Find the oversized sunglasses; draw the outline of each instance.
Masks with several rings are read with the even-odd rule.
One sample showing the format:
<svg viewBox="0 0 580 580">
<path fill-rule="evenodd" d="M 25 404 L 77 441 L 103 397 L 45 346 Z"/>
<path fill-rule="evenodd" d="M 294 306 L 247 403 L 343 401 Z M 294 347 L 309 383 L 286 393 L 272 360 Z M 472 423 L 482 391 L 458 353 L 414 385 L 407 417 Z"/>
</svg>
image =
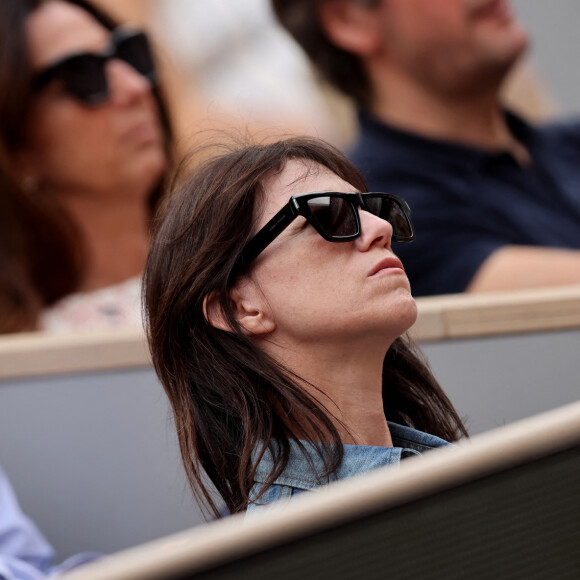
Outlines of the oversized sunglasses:
<svg viewBox="0 0 580 580">
<path fill-rule="evenodd" d="M 134 31 L 120 27 L 112 31 L 110 45 L 101 53 L 80 52 L 64 57 L 37 74 L 34 81 L 34 89 L 39 90 L 54 80 L 60 80 L 67 92 L 82 102 L 91 105 L 96 105 L 105 101 L 109 96 L 109 91 L 105 68 L 107 61 L 113 58 L 121 59 L 154 84 L 156 80 L 155 68 L 148 40 L 144 32 Z"/>
<path fill-rule="evenodd" d="M 233 274 L 241 272 L 287 227 L 301 214 L 325 240 L 332 242 L 345 242 L 358 238 L 362 232 L 358 207 L 388 222 L 393 228 L 392 239 L 399 242 L 411 242 L 414 238 L 414 231 L 410 216 L 410 208 L 404 199 L 390 194 L 373 192 L 362 193 L 316 192 L 292 196 L 287 204 L 266 223 L 244 248 L 234 267 Z"/>
</svg>

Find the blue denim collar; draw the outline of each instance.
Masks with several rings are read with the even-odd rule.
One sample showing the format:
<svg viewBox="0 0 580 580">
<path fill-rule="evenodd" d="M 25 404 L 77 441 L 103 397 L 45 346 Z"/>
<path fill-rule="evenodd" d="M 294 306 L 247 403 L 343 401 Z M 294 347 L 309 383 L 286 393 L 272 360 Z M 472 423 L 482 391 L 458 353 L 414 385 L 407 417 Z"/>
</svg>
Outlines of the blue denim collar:
<svg viewBox="0 0 580 580">
<path fill-rule="evenodd" d="M 318 452 L 320 444 L 305 441 L 301 441 L 305 451 L 302 450 L 298 442 L 290 440 L 290 455 L 288 463 L 281 475 L 275 480 L 274 484 L 285 485 L 304 490 L 309 490 L 332 481 L 343 479 L 382 467 L 398 463 L 406 457 L 420 454 L 425 451 L 449 444 L 438 437 L 421 432 L 414 429 L 389 422 L 389 427 L 394 447 L 383 447 L 345 444 L 343 459 L 336 472 L 327 477 L 320 476 L 324 471 L 323 463 Z M 257 468 L 254 479 L 256 483 L 265 483 L 272 471 L 273 461 L 270 449 L 268 449 L 261 460 Z"/>
</svg>

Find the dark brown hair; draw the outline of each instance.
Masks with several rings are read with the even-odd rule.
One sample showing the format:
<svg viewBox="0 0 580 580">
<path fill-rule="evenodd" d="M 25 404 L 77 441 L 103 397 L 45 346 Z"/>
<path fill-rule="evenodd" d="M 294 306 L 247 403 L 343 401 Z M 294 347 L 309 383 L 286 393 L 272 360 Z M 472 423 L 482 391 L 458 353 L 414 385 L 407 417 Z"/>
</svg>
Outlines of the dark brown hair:
<svg viewBox="0 0 580 580">
<path fill-rule="evenodd" d="M 32 330 L 41 307 L 30 276 L 30 254 L 26 242 L 26 237 L 20 226 L 25 219 L 21 214 L 27 211 L 19 201 L 16 187 L 9 179 L 5 172 L 0 171 L 0 333 L 14 332 L 20 330 Z M 5 163 L 5 158 L 0 148 L 0 164 Z"/>
<path fill-rule="evenodd" d="M 319 10 L 321 2 L 330 2 L 334 0 L 272 0 L 273 9 L 280 23 L 288 31 L 307 54 L 323 78 L 336 88 L 355 100 L 359 106 L 368 106 L 371 89 L 370 79 L 359 57 L 336 46 L 328 37 L 320 21 Z"/>
<path fill-rule="evenodd" d="M 2 276 L 0 283 L 10 285 L 0 288 L 0 293 L 6 296 L 14 296 L 14 288 L 18 288 L 19 316 L 10 315 L 11 325 L 0 326 L 0 333 L 28 329 L 38 310 L 77 290 L 84 274 L 82 241 L 73 221 L 53 196 L 33 195 L 23 190 L 16 176 L 10 154 L 22 145 L 25 119 L 33 97 L 32 82 L 34 73 L 29 58 L 25 25 L 29 15 L 47 0 L 1 0 L 0 5 L 0 151 L 0 196 L 4 197 L 2 206 L 13 208 L 0 215 L 0 228 L 10 232 L 10 240 L 0 243 L 0 263 L 15 264 L 27 257 L 28 262 L 13 267 L 12 275 Z M 119 25 L 115 20 L 86 0 L 64 0 L 85 10 L 107 29 L 112 30 Z M 166 138 L 165 146 L 169 158 L 171 145 L 171 131 L 168 113 L 159 88 L 155 86 L 154 95 L 158 104 L 160 118 Z M 159 204 L 164 184 L 162 179 L 152 191 L 149 200 L 152 215 Z M 7 320 L 7 314 L 0 315 Z"/>
<path fill-rule="evenodd" d="M 342 458 L 340 438 L 327 410 L 305 392 L 291 372 L 260 349 L 242 332 L 234 317 L 229 298 L 232 268 L 243 247 L 253 234 L 264 194 L 263 183 L 269 177 L 282 169 L 289 160 L 297 159 L 326 167 L 360 191 L 367 191 L 365 181 L 355 167 L 336 149 L 320 140 L 296 137 L 264 145 L 250 145 L 222 151 L 182 178 L 168 199 L 155 232 L 145 271 L 144 300 L 149 342 L 155 369 L 171 402 L 183 461 L 193 492 L 215 515 L 219 515 L 218 506 L 203 475 L 205 471 L 232 513 L 247 508 L 255 467 L 269 445 L 276 464 L 267 485 L 271 485 L 289 460 L 289 439 L 329 441 L 322 455 L 329 474 L 335 470 Z M 409 339 L 398 338 L 386 355 L 384 366 L 384 405 L 387 418 L 451 440 L 466 434 L 462 422 Z M 227 333 L 210 325 L 203 313 L 203 299 L 212 293 L 218 299 L 232 331 Z"/>
<path fill-rule="evenodd" d="M 69 220 L 54 208 L 48 220 L 42 198 L 23 195 L 17 183 L 11 176 L 10 162 L 0 146 L 0 334 L 16 332 L 35 329 L 37 318 L 43 308 L 75 289 L 79 279 L 81 257 L 77 250 L 75 232 Z M 61 260 L 56 265 L 54 260 Z"/>
</svg>

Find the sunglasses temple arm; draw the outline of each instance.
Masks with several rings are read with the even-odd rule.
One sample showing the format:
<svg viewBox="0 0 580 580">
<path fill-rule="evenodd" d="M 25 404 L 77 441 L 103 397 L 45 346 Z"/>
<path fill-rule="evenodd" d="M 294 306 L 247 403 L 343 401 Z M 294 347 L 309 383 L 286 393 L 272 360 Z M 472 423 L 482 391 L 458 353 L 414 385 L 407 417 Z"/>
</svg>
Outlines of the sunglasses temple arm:
<svg viewBox="0 0 580 580">
<path fill-rule="evenodd" d="M 299 212 L 295 206 L 290 202 L 274 215 L 256 235 L 244 248 L 234 266 L 234 273 L 239 272 L 251 263 L 280 233 L 295 219 Z"/>
</svg>

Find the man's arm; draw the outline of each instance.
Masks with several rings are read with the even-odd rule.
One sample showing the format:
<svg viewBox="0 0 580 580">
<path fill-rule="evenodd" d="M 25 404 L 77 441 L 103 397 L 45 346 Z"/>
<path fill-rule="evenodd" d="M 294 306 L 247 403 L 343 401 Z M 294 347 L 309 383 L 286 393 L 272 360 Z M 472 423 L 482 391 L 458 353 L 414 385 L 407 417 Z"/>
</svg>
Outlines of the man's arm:
<svg viewBox="0 0 580 580">
<path fill-rule="evenodd" d="M 82 553 L 74 555 L 58 566 L 53 566 L 54 550 L 33 522 L 21 511 L 17 498 L 7 477 L 0 466 L 0 580 L 39 580 L 66 572 L 71 569 L 101 557 L 100 553 Z"/>
<path fill-rule="evenodd" d="M 48 576 L 54 554 L 51 546 L 37 528 L 34 523 L 23 514 L 8 479 L 0 466 L 0 580 L 30 580 Z"/>
<path fill-rule="evenodd" d="M 580 284 L 580 250 L 509 245 L 502 247 L 492 253 L 483 263 L 466 289 L 467 292 L 482 292 L 551 286 Z"/>
</svg>

